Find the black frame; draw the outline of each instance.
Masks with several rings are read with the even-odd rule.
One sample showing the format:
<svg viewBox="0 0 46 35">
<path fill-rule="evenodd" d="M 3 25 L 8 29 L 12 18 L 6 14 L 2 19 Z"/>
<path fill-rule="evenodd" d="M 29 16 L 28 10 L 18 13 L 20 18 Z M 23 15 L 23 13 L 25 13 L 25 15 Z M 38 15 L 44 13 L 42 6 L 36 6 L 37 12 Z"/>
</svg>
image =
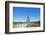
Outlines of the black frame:
<svg viewBox="0 0 46 35">
<path fill-rule="evenodd" d="M 28 33 L 32 32 L 30 33 L 35 32 L 44 32 L 45 30 L 45 3 L 41 3 L 31 2 L 26 2 L 14 1 L 5 1 L 5 34 L 10 34 L 21 33 Z M 43 9 L 44 7 L 43 12 L 43 20 L 44 18 L 43 22 L 44 20 L 43 24 L 44 22 L 43 26 L 44 24 L 43 29 L 44 30 L 34 31 L 28 31 L 16 32 L 9 32 L 9 3 L 17 3 L 28 4 L 34 4 L 39 5 L 43 5 Z"/>
</svg>

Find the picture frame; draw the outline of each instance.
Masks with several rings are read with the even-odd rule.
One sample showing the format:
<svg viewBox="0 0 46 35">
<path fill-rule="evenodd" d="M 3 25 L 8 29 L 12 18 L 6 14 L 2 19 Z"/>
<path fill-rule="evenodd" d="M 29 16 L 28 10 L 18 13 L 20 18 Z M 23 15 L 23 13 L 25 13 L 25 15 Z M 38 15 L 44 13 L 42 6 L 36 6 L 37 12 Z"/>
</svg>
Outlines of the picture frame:
<svg viewBox="0 0 46 35">
<path fill-rule="evenodd" d="M 15 34 L 15 33 L 33 33 L 33 32 L 44 32 L 45 31 L 45 3 L 36 3 L 36 2 L 5 1 L 5 32 L 6 34 Z M 25 11 L 27 11 L 27 10 L 30 11 L 31 8 L 32 12 L 29 12 L 29 14 L 27 14 L 29 17 L 27 17 L 27 20 L 29 19 L 30 20 L 29 18 L 30 16 L 29 15 L 31 15 L 32 14 L 32 12 L 34 13 L 34 16 L 35 16 L 34 18 L 36 17 L 36 15 L 39 16 L 40 22 L 34 22 L 34 23 L 38 23 L 38 28 L 37 28 L 37 25 L 34 24 L 36 26 L 36 28 L 33 26 L 33 27 L 31 27 L 31 24 L 29 28 L 28 27 L 26 28 L 24 27 L 24 25 L 20 25 L 20 29 L 19 26 L 16 26 L 17 24 L 13 24 L 17 22 L 13 22 L 14 21 L 14 13 L 16 13 L 17 12 L 17 14 L 15 14 L 15 15 L 18 15 L 19 12 L 19 17 L 16 17 L 19 20 L 15 20 L 15 21 L 21 21 L 21 19 L 20 20 L 18 18 L 20 17 L 20 18 L 23 18 L 23 17 L 25 18 L 23 15 L 25 15 L 26 13 L 28 13 L 28 12 L 25 13 Z M 21 14 L 21 12 L 20 12 L 21 10 L 24 10 L 24 13 Z M 34 12 L 34 11 L 37 11 L 37 14 L 36 14 L 36 12 Z M 20 17 L 20 15 L 22 15 L 21 17 Z M 14 10 L 16 11 L 14 12 Z M 31 19 L 33 19 L 33 17 Z M 12 13 L 13 13 L 13 16 Z M 30 7 L 32 7 L 30 8 Z M 35 8 L 37 8 L 35 9 Z M 26 9 L 28 9 L 26 10 Z M 33 11 L 33 10 L 35 10 Z M 39 14 L 41 14 L 39 15 Z M 11 17 L 13 17 L 11 18 Z M 28 23 L 28 21 L 27 22 Z M 25 8 L 25 9 L 24 8 Z M 19 10 L 20 9 L 20 10 Z M 33 10 L 32 10 L 33 9 Z M 19 11 L 18 10 L 19 10 Z M 25 13 L 25 14 L 24 13 Z M 23 15 L 22 15 L 23 14 Z M 35 14 L 36 14 L 36 15 Z M 38 14 L 38 15 L 37 14 Z M 33 15 L 32 16 L 33 16 Z M 23 17 L 22 17 L 23 16 Z M 36 19 L 35 19 L 36 20 Z M 24 20 L 23 20 L 24 21 Z M 32 20 L 33 21 L 33 20 Z M 13 22 L 13 23 L 12 22 Z M 20 22 L 21 23 L 21 22 Z M 32 23 L 33 24 L 33 23 Z M 16 28 L 17 27 L 17 28 Z M 24 27 L 24 28 L 23 27 Z"/>
</svg>

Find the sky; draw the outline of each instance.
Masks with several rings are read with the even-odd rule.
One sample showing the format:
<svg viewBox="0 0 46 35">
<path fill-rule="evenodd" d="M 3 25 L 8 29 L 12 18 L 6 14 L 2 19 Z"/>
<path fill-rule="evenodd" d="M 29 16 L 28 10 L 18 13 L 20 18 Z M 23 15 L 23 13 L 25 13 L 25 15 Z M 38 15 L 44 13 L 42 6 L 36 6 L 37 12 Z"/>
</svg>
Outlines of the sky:
<svg viewBox="0 0 46 35">
<path fill-rule="evenodd" d="M 13 7 L 13 21 L 16 22 L 26 22 L 28 15 L 30 20 L 31 21 L 39 21 L 40 19 L 40 8 L 36 8 L 26 7 Z"/>
</svg>

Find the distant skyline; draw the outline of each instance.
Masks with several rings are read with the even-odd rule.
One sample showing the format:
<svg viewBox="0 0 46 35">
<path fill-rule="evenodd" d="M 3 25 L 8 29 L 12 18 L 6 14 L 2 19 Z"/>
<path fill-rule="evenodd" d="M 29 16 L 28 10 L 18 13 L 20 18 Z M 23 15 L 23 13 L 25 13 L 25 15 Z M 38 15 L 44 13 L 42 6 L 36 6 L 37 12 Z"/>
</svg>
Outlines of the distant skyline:
<svg viewBox="0 0 46 35">
<path fill-rule="evenodd" d="M 16 22 L 14 21 L 19 22 L 26 22 L 28 15 L 30 19 L 30 21 L 39 21 L 40 19 L 40 8 L 33 8 L 29 7 L 31 8 L 27 7 L 13 7 L 13 21 Z"/>
</svg>

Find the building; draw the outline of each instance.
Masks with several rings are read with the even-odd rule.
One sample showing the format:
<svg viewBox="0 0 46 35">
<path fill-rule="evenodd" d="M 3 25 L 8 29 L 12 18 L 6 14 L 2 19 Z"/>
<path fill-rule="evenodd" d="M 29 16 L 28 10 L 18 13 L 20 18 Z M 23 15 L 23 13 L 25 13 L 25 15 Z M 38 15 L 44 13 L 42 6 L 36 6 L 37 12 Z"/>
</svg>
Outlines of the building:
<svg viewBox="0 0 46 35">
<path fill-rule="evenodd" d="M 30 19 L 28 15 L 27 20 L 27 27 L 30 27 Z"/>
</svg>

